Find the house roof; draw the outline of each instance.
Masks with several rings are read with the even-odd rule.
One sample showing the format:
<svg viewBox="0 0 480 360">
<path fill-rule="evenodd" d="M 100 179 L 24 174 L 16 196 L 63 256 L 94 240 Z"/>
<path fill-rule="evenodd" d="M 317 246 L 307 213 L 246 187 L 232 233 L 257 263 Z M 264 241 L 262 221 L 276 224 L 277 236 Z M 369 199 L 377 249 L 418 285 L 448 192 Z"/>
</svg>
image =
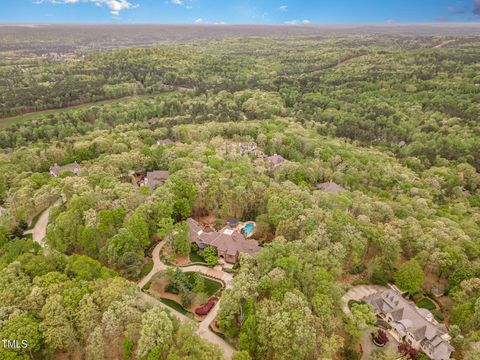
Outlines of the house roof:
<svg viewBox="0 0 480 360">
<path fill-rule="evenodd" d="M 225 251 L 229 255 L 235 256 L 238 253 L 254 254 L 261 250 L 256 240 L 246 238 L 245 235 L 237 232 L 231 227 L 227 225 L 219 231 L 210 232 L 206 232 L 200 224 L 193 219 L 189 218 L 187 221 L 190 226 L 190 241 L 199 244 L 200 243 L 214 247 L 221 251 Z"/>
<path fill-rule="evenodd" d="M 157 186 L 164 183 L 168 178 L 169 176 L 169 172 L 167 171 L 158 170 L 156 171 L 148 172 L 144 181 L 146 185 L 150 186 L 153 189 Z"/>
<path fill-rule="evenodd" d="M 425 347 L 431 350 L 433 360 L 450 358 L 449 357 L 453 349 L 448 340 L 450 338 L 445 327 L 437 322 L 428 310 L 418 308 L 412 303 L 407 300 L 399 293 L 391 288 L 387 290 L 380 291 L 363 298 L 362 300 L 373 306 L 375 313 L 390 314 L 393 319 L 400 327 L 409 332 Z"/>
<path fill-rule="evenodd" d="M 51 173 L 55 176 L 59 176 L 59 174 L 63 171 L 70 171 L 77 175 L 79 174 L 81 170 L 79 164 L 76 162 L 73 163 L 61 166 L 57 164 L 50 168 L 50 173 Z"/>
<path fill-rule="evenodd" d="M 344 188 L 341 186 L 333 182 L 327 182 L 323 183 L 319 183 L 315 184 L 314 188 L 318 190 L 320 190 L 331 193 L 338 194 L 344 191 Z"/>
<path fill-rule="evenodd" d="M 281 156 L 281 155 L 275 154 L 266 158 L 266 159 L 274 165 L 278 165 L 286 160 L 286 159 Z"/>
<path fill-rule="evenodd" d="M 167 145 L 174 144 L 174 142 L 170 139 L 166 138 L 168 139 L 157 140 L 157 145 Z"/>
</svg>

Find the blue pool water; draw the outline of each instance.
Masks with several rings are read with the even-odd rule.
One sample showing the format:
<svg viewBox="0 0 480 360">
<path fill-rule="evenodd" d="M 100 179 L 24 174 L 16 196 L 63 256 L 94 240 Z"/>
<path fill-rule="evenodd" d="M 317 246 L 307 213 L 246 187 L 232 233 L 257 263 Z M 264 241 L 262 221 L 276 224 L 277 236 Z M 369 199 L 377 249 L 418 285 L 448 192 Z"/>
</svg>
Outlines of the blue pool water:
<svg viewBox="0 0 480 360">
<path fill-rule="evenodd" d="M 255 226 L 253 223 L 249 223 L 245 225 L 242 230 L 245 234 L 250 235 L 252 233 Z"/>
</svg>

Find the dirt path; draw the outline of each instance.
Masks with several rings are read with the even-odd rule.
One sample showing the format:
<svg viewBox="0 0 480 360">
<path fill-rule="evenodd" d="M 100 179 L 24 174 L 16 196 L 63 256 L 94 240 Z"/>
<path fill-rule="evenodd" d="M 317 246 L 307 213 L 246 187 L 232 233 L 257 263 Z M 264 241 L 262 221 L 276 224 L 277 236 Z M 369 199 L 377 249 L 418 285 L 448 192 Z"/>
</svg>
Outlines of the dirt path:
<svg viewBox="0 0 480 360">
<path fill-rule="evenodd" d="M 197 330 L 197 334 L 203 339 L 220 347 L 223 351 L 226 359 L 231 359 L 235 350 L 234 350 L 232 346 L 209 329 L 209 325 L 217 316 L 220 306 L 221 299 L 209 313 L 205 319 L 201 321 Z M 196 272 L 223 280 L 227 288 L 230 288 L 233 284 L 233 276 L 228 273 L 217 271 L 214 274 L 212 269 L 206 266 L 196 265 L 192 265 L 192 266 L 180 267 L 180 270 L 184 272 Z M 152 253 L 152 258 L 154 265 L 150 273 L 140 280 L 138 285 L 141 289 L 149 282 L 156 273 L 167 268 L 167 266 L 160 260 L 159 255 L 161 250 L 165 244 L 165 241 L 161 241 L 154 249 Z M 189 318 L 159 301 L 152 296 L 151 296 L 143 292 L 142 296 L 145 301 L 153 305 L 162 307 L 168 309 L 170 313 L 182 322 L 193 321 Z"/>
<path fill-rule="evenodd" d="M 442 48 L 447 45 L 455 41 L 456 40 L 447 40 L 433 47 L 435 49 Z"/>
<path fill-rule="evenodd" d="M 33 229 L 28 230 L 24 232 L 25 236 L 27 234 L 32 234 L 32 237 L 33 241 L 37 242 L 40 246 L 45 247 L 45 244 L 44 239 L 46 235 L 46 231 L 48 224 L 49 215 L 51 207 L 49 207 L 41 214 L 38 220 Z"/>
</svg>

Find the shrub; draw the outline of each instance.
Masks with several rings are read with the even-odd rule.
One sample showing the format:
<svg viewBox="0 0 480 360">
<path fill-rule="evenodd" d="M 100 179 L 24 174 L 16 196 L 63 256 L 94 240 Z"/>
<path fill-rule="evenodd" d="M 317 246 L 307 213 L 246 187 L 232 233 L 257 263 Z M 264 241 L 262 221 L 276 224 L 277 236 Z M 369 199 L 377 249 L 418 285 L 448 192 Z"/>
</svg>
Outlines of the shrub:
<svg viewBox="0 0 480 360">
<path fill-rule="evenodd" d="M 367 268 L 367 266 L 365 264 L 361 263 L 362 264 L 358 264 L 352 267 L 349 272 L 351 274 L 358 274 L 364 272 Z"/>
<path fill-rule="evenodd" d="M 418 356 L 418 351 L 408 344 L 404 343 L 398 346 L 398 351 L 404 356 L 412 360 L 416 360 Z"/>
<path fill-rule="evenodd" d="M 217 301 L 213 298 L 210 298 L 207 303 L 203 306 L 201 307 L 196 309 L 195 312 L 196 314 L 201 316 L 206 315 L 207 315 L 214 306 L 216 302 Z"/>
<path fill-rule="evenodd" d="M 375 343 L 383 346 L 383 345 L 387 344 L 389 340 L 387 335 L 385 331 L 381 329 L 379 329 L 376 335 L 373 336 L 374 341 Z"/>
<path fill-rule="evenodd" d="M 170 283 L 165 287 L 165 292 L 177 295 L 179 294 L 179 290 Z"/>
<path fill-rule="evenodd" d="M 371 277 L 371 281 L 372 283 L 377 285 L 386 286 L 390 280 L 390 277 L 389 273 L 385 270 L 379 267 L 375 267 L 372 273 Z"/>
</svg>

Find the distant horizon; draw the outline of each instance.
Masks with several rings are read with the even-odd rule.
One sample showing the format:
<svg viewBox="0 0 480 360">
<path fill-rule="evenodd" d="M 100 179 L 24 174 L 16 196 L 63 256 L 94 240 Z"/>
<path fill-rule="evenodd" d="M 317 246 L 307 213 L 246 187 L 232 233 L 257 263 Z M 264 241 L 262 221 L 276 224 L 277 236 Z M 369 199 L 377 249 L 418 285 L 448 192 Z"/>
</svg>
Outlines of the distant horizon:
<svg viewBox="0 0 480 360">
<path fill-rule="evenodd" d="M 95 26 L 166 26 L 180 26 L 203 27 L 224 27 L 243 26 L 247 27 L 251 26 L 272 27 L 283 27 L 287 28 L 292 27 L 303 27 L 307 28 L 324 27 L 339 27 L 362 26 L 378 26 L 385 27 L 408 26 L 423 26 L 446 27 L 461 26 L 480 27 L 480 22 L 395 22 L 378 22 L 364 23 L 360 22 L 356 23 L 321 23 L 299 24 L 278 24 L 274 23 L 270 24 L 260 23 L 236 23 L 222 24 L 204 23 L 200 24 L 184 23 L 151 23 L 147 22 L 143 23 L 112 23 L 90 22 L 67 22 L 63 23 L 47 22 L 0 22 L 0 26 L 66 26 L 86 25 Z"/>
</svg>

